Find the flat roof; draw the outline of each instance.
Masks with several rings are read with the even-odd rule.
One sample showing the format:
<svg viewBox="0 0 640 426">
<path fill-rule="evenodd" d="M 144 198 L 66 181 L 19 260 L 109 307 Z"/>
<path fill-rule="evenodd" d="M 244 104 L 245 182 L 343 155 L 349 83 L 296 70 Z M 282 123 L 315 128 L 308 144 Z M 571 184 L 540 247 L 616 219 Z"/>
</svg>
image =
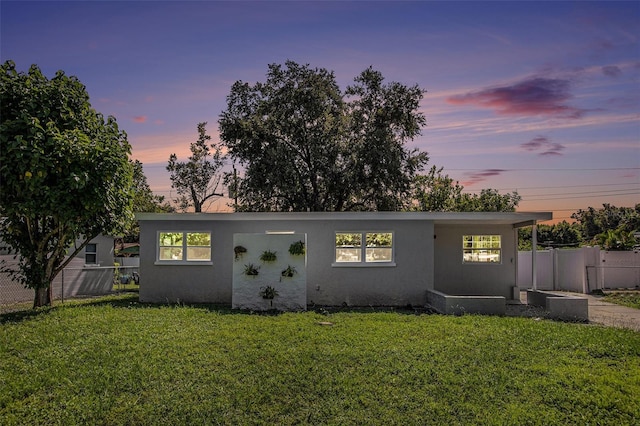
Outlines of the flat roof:
<svg viewBox="0 0 640 426">
<path fill-rule="evenodd" d="M 432 221 L 436 224 L 460 224 L 480 222 L 494 224 L 508 224 L 518 226 L 528 226 L 535 222 L 551 220 L 553 216 L 552 212 L 244 212 L 240 213 L 232 212 L 230 213 L 136 213 L 137 220 L 142 221 L 267 221 L 290 220 L 302 221 L 335 220 L 355 221 L 368 220 L 381 220 L 385 221 L 402 220 Z"/>
</svg>

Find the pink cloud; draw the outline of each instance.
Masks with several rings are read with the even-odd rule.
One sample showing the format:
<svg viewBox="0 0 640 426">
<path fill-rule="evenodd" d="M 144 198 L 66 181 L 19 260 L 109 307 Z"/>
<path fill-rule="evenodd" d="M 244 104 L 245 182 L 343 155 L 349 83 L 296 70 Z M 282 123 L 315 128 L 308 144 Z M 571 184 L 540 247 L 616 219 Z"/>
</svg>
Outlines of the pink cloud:
<svg viewBox="0 0 640 426">
<path fill-rule="evenodd" d="M 501 169 L 486 169 L 478 172 L 466 173 L 465 175 L 465 179 L 461 182 L 463 186 L 470 186 L 484 181 L 488 179 L 489 177 L 498 176 L 507 170 Z"/>
<path fill-rule="evenodd" d="M 586 111 L 565 104 L 571 97 L 569 80 L 537 77 L 529 79 L 507 86 L 495 87 L 465 94 L 450 96 L 447 100 L 448 104 L 459 105 L 473 105 L 483 108 L 493 109 L 496 113 L 506 115 L 543 115 L 567 118 L 580 118 Z"/>
<path fill-rule="evenodd" d="M 530 151 L 543 151 L 538 153 L 541 156 L 557 156 L 564 155 L 560 152 L 565 149 L 565 146 L 561 144 L 552 142 L 545 136 L 538 136 L 527 142 L 520 145 L 524 150 Z"/>
<path fill-rule="evenodd" d="M 147 120 L 147 116 L 136 116 L 131 120 L 136 123 L 145 123 Z"/>
</svg>

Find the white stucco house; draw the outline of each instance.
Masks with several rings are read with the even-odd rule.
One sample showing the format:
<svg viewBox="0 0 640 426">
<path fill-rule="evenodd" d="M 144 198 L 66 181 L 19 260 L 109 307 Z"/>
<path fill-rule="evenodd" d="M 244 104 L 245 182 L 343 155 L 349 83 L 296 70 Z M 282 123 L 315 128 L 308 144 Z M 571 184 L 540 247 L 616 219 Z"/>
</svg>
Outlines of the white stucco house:
<svg viewBox="0 0 640 426">
<path fill-rule="evenodd" d="M 456 306 L 464 311 L 501 313 L 507 300 L 518 298 L 517 228 L 552 219 L 551 212 L 473 213 L 390 212 L 315 212 L 311 213 L 145 213 L 136 215 L 140 225 L 140 300 L 144 302 L 167 303 L 181 302 L 230 304 L 235 308 L 260 309 L 305 309 L 307 305 L 352 306 L 436 306 L 449 313 Z M 276 291 L 273 299 L 263 297 L 265 287 Z M 302 253 L 293 251 L 294 244 L 305 249 Z M 287 268 L 296 271 L 285 277 Z M 256 274 L 248 272 L 252 265 Z"/>
</svg>

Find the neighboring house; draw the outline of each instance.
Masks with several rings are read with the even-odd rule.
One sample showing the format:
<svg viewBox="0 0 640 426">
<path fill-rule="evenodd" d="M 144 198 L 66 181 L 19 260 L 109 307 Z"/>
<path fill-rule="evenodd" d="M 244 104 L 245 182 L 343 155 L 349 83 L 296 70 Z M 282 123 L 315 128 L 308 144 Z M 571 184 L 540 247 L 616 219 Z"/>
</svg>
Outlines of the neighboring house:
<svg viewBox="0 0 640 426">
<path fill-rule="evenodd" d="M 211 214 L 143 213 L 136 215 L 140 225 L 140 300 L 144 302 L 186 302 L 231 304 L 234 308 L 287 307 L 286 300 L 304 300 L 304 305 L 395 306 L 422 306 L 444 300 L 446 296 L 474 296 L 477 303 L 501 303 L 518 297 L 517 228 L 552 219 L 552 213 L 439 213 L 417 212 L 336 212 L 332 213 L 215 213 Z M 305 244 L 305 255 L 301 258 L 289 254 L 287 248 L 299 241 Z M 259 293 L 268 286 L 274 288 L 278 294 L 273 300 L 260 300 Z M 286 267 L 295 265 L 296 273 L 292 282 L 280 277 Z M 278 260 L 263 262 L 260 258 L 265 251 L 275 251 Z M 256 266 L 258 275 L 246 275 L 245 270 L 250 265 Z M 484 311 L 482 307 L 475 309 L 471 303 L 469 310 Z"/>
<path fill-rule="evenodd" d="M 64 297 L 71 297 L 85 295 L 98 295 L 109 294 L 113 289 L 114 257 L 114 237 L 102 235 L 99 235 L 88 243 L 70 262 L 54 281 L 54 283 L 60 286 L 60 291 L 64 291 Z M 74 250 L 70 248 L 70 253 Z"/>
<path fill-rule="evenodd" d="M 99 235 L 88 243 L 69 263 L 62 272 L 57 275 L 52 284 L 53 295 L 55 299 L 86 295 L 100 295 L 109 293 L 113 290 L 114 238 L 109 236 Z M 32 289 L 25 289 L 21 284 L 10 279 L 10 275 L 5 273 L 0 276 L 0 304 L 33 301 L 34 293 Z M 17 260 L 6 245 L 0 241 L 0 260 L 9 269 L 17 269 Z M 69 255 L 73 252 L 74 248 L 69 248 Z M 81 244 L 80 240 L 75 244 Z"/>
</svg>

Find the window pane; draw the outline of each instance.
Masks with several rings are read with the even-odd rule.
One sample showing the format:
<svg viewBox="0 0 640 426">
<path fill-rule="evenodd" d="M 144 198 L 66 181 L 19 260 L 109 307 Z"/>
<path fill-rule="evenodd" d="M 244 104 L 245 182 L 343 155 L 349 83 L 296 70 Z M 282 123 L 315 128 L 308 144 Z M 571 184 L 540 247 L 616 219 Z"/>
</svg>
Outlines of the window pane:
<svg viewBox="0 0 640 426">
<path fill-rule="evenodd" d="M 187 260 L 196 261 L 211 261 L 211 247 L 187 247 Z"/>
<path fill-rule="evenodd" d="M 361 247 L 362 243 L 362 233 L 336 233 L 336 247 Z"/>
<path fill-rule="evenodd" d="M 89 253 L 85 255 L 85 264 L 97 264 L 97 255 L 95 254 L 89 254 Z"/>
<path fill-rule="evenodd" d="M 366 248 L 366 262 L 392 262 L 392 248 Z"/>
<path fill-rule="evenodd" d="M 93 243 L 89 243 L 91 244 L 87 244 L 85 248 L 85 253 L 97 253 L 97 244 Z"/>
<path fill-rule="evenodd" d="M 183 260 L 183 251 L 181 247 L 161 247 L 159 251 L 159 260 Z"/>
<path fill-rule="evenodd" d="M 182 246 L 183 234 L 182 232 L 161 232 L 159 235 L 159 246 Z"/>
<path fill-rule="evenodd" d="M 207 247 L 211 245 L 211 237 L 210 233 L 198 232 L 200 233 L 187 233 L 187 245 L 190 246 L 207 246 Z"/>
<path fill-rule="evenodd" d="M 392 233 L 366 233 L 366 239 L 367 247 L 392 247 Z"/>
<path fill-rule="evenodd" d="M 362 252 L 360 248 L 336 248 L 336 262 L 361 262 L 361 252 Z"/>
</svg>

